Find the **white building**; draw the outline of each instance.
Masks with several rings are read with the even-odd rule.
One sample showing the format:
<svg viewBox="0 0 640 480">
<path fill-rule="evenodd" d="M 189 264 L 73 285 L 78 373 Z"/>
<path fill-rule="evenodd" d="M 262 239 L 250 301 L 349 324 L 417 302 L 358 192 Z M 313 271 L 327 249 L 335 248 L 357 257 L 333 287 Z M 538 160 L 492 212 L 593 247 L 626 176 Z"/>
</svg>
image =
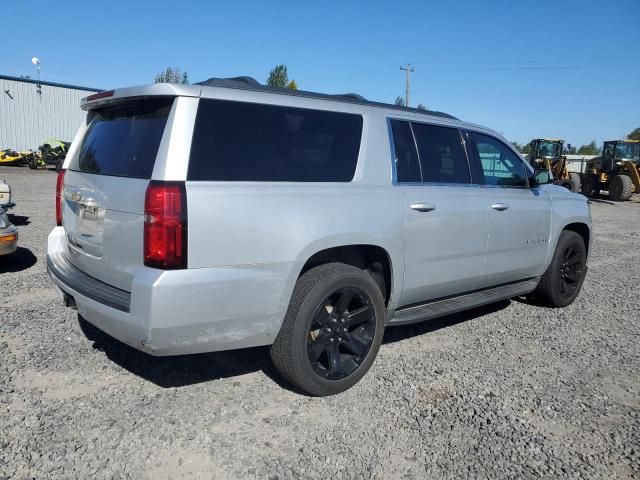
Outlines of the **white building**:
<svg viewBox="0 0 640 480">
<path fill-rule="evenodd" d="M 80 109 L 80 99 L 101 90 L 93 88 L 75 86 L 0 75 L 0 149 L 10 148 L 15 150 L 36 149 L 45 139 L 53 137 L 65 141 L 72 141 L 77 130 L 84 121 L 86 113 Z"/>
</svg>

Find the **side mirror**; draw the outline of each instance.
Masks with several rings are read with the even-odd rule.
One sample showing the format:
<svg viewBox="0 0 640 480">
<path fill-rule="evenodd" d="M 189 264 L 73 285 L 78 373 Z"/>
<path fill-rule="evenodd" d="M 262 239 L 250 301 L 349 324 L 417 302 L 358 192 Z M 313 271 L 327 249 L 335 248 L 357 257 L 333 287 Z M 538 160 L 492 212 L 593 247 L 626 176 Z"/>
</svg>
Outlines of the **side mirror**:
<svg viewBox="0 0 640 480">
<path fill-rule="evenodd" d="M 532 186 L 537 186 L 551 183 L 551 179 L 550 172 L 546 169 L 535 169 L 533 179 Z"/>
</svg>

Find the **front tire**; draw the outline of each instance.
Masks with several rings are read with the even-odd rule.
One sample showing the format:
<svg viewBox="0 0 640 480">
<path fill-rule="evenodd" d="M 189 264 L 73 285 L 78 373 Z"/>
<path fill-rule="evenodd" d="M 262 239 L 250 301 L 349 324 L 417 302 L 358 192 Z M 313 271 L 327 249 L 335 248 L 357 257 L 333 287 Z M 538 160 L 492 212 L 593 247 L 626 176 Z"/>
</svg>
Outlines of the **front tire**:
<svg viewBox="0 0 640 480">
<path fill-rule="evenodd" d="M 324 396 L 343 392 L 357 383 L 372 365 L 382 341 L 384 330 L 385 306 L 382 294 L 374 279 L 365 271 L 349 265 L 338 263 L 328 263 L 314 268 L 304 273 L 297 281 L 284 322 L 270 352 L 275 367 L 289 382 L 311 395 Z"/>
<path fill-rule="evenodd" d="M 609 184 L 609 198 L 614 201 L 625 201 L 629 199 L 633 193 L 634 189 L 633 183 L 630 177 L 626 175 L 616 175 L 610 179 Z"/>
<path fill-rule="evenodd" d="M 565 230 L 560 235 L 551 263 L 542 277 L 538 286 L 534 292 L 533 298 L 543 305 L 559 308 L 569 306 L 578 295 L 581 289 L 587 270 L 586 262 L 587 258 L 587 251 L 583 238 L 576 232 Z"/>
</svg>

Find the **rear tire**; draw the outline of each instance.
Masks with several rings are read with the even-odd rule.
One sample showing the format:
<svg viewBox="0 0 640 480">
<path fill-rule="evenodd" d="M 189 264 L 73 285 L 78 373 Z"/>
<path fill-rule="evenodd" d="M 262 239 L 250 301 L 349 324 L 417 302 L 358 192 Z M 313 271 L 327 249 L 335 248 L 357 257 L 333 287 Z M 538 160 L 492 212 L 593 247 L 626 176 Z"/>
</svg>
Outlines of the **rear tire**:
<svg viewBox="0 0 640 480">
<path fill-rule="evenodd" d="M 566 179 L 558 181 L 557 185 L 567 189 L 570 191 L 574 191 L 575 186 L 572 180 L 569 179 Z"/>
<path fill-rule="evenodd" d="M 582 194 L 588 197 L 594 197 L 599 195 L 600 191 L 600 184 L 598 176 L 594 174 L 588 173 L 582 177 L 582 181 L 581 188 Z"/>
<path fill-rule="evenodd" d="M 633 193 L 634 189 L 633 183 L 630 177 L 626 175 L 615 175 L 610 179 L 609 184 L 609 198 L 614 201 L 625 201 L 629 199 Z"/>
<path fill-rule="evenodd" d="M 38 165 L 38 161 L 35 155 L 33 155 L 29 158 L 28 165 L 30 169 L 37 169 Z"/>
<path fill-rule="evenodd" d="M 586 263 L 587 257 L 587 251 L 583 238 L 576 232 L 565 230 L 560 235 L 551 263 L 541 278 L 539 285 L 534 292 L 533 297 L 537 302 L 550 307 L 565 307 L 571 304 L 579 294 L 587 271 Z"/>
<path fill-rule="evenodd" d="M 313 268 L 302 275 L 297 282 L 281 329 L 271 348 L 271 358 L 277 370 L 292 384 L 311 395 L 324 396 L 343 392 L 357 383 L 372 365 L 382 341 L 384 330 L 385 306 L 382 294 L 374 279 L 362 269 L 340 263 L 329 263 Z"/>
<path fill-rule="evenodd" d="M 571 190 L 575 193 L 580 193 L 582 188 L 581 181 L 581 177 L 579 173 L 573 172 L 568 173 L 573 184 L 573 189 Z"/>
</svg>

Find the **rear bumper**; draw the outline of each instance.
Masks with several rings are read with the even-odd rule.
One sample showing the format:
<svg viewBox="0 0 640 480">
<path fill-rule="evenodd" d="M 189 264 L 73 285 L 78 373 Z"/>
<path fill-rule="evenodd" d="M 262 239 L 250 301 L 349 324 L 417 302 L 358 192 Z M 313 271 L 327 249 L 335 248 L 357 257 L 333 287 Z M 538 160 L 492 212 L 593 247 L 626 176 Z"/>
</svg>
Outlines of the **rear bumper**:
<svg viewBox="0 0 640 480">
<path fill-rule="evenodd" d="M 63 227 L 57 227 L 49 234 L 47 261 L 48 272 L 58 291 L 67 300 L 67 304 L 75 304 L 83 318 L 108 334 L 137 349 L 159 356 L 198 353 L 234 349 L 271 344 L 276 337 L 286 310 L 288 299 L 284 299 L 285 283 L 293 265 L 289 263 L 207 268 L 167 271 L 142 267 L 136 270 L 131 286 L 131 291 L 127 292 L 106 284 L 81 272 L 65 259 L 66 241 Z"/>
</svg>

